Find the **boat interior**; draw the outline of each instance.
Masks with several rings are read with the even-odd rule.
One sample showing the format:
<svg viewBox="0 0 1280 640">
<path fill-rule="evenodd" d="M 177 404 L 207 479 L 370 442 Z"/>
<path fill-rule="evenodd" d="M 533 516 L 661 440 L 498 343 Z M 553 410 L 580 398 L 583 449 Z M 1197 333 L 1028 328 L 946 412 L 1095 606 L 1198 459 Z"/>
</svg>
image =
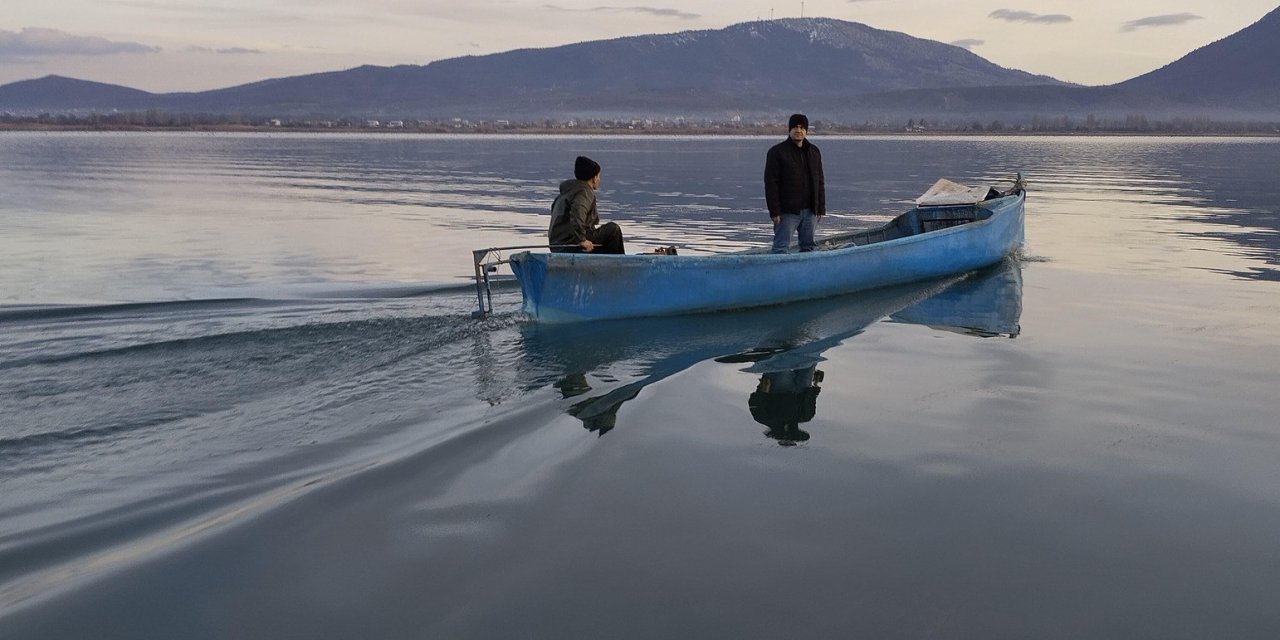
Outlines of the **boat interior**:
<svg viewBox="0 0 1280 640">
<path fill-rule="evenodd" d="M 977 204 L 927 207 L 918 207 L 903 213 L 881 227 L 827 237 L 818 242 L 818 250 L 829 250 L 858 245 L 867 245 L 949 228 L 985 219 L 991 215 L 991 211 Z"/>
</svg>

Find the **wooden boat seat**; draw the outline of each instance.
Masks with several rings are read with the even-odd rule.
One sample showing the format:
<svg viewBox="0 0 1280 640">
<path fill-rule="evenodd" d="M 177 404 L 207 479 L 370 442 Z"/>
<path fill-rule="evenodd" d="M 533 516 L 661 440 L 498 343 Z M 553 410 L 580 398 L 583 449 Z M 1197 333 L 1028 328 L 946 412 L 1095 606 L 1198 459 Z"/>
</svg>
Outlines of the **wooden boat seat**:
<svg viewBox="0 0 1280 640">
<path fill-rule="evenodd" d="M 964 206 L 926 207 L 919 208 L 915 211 L 918 224 L 918 233 L 925 233 L 970 223 L 981 219 L 983 209 L 973 205 Z"/>
</svg>

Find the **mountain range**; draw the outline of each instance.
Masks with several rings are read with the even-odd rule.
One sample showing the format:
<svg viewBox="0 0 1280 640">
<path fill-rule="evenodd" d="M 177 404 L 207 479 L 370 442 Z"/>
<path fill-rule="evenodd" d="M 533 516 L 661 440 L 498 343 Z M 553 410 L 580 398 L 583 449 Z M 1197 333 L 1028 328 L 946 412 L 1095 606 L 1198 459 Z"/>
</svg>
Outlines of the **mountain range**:
<svg viewBox="0 0 1280 640">
<path fill-rule="evenodd" d="M 0 85 L 0 110 L 16 113 L 160 110 L 173 112 L 239 114 L 267 117 L 375 117 L 431 120 L 448 118 L 532 120 L 552 118 L 773 117 L 781 111 L 808 110 L 836 122 L 912 115 L 946 119 L 994 115 L 1113 115 L 1140 112 L 1148 115 L 1270 119 L 1280 117 L 1280 7 L 1251 26 L 1150 73 L 1107 87 L 1083 87 L 997 65 L 963 48 L 851 22 L 822 18 L 755 21 L 712 30 L 630 37 L 443 60 L 424 65 L 376 66 L 274 79 L 203 92 L 155 94 L 118 86 L 54 76 Z"/>
</svg>

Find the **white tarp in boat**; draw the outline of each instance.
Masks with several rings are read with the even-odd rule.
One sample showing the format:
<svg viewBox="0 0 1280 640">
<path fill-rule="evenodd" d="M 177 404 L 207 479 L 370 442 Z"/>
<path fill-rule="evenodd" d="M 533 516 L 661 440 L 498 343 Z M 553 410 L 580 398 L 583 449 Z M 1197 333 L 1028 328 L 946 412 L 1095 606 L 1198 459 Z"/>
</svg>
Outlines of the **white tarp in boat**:
<svg viewBox="0 0 1280 640">
<path fill-rule="evenodd" d="M 987 186 L 969 187 L 943 178 L 935 182 L 933 186 L 916 200 L 917 206 L 933 206 L 966 205 L 973 204 L 987 200 L 993 188 Z"/>
</svg>

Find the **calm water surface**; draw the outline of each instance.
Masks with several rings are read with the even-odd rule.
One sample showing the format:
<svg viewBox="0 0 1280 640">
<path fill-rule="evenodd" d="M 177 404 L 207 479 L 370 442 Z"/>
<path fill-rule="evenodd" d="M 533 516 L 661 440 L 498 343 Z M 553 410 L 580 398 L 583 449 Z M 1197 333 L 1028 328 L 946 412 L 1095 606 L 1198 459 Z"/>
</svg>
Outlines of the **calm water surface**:
<svg viewBox="0 0 1280 640">
<path fill-rule="evenodd" d="M 0 636 L 4 638 L 649 638 L 653 637 L 1102 638 L 1277 638 L 1280 627 L 1274 592 L 1280 581 L 1280 374 L 1280 139 L 1140 138 L 835 138 L 814 134 L 826 157 L 830 210 L 821 234 L 873 225 L 899 212 L 938 177 L 1004 186 L 1017 170 L 1030 179 L 1026 254 L 996 268 L 958 278 L 752 312 L 542 328 L 519 317 L 519 291 L 499 286 L 494 318 L 471 320 L 470 249 L 540 242 L 556 186 L 580 153 L 602 162 L 601 216 L 622 223 L 633 252 L 673 243 L 692 254 L 731 251 L 769 241 L 760 180 L 768 139 L 3 133 L 0 137 Z"/>
</svg>

